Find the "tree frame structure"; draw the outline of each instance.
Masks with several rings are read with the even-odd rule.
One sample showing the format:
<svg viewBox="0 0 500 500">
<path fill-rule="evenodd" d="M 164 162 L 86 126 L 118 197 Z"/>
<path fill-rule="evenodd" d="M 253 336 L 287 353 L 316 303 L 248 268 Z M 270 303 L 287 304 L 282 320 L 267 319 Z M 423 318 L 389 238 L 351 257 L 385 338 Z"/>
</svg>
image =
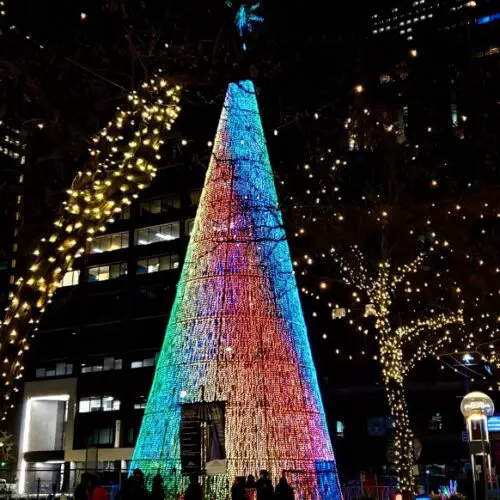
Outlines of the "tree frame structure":
<svg viewBox="0 0 500 500">
<path fill-rule="evenodd" d="M 186 479 L 178 473 L 182 469 L 180 432 L 184 409 L 189 405 L 223 404 L 224 408 L 224 460 L 226 472 L 213 479 L 211 495 L 224 499 L 235 476 L 255 474 L 262 469 L 268 470 L 275 481 L 284 473 L 299 494 L 311 499 L 333 500 L 342 498 L 335 462 L 287 242 L 284 230 L 253 83 L 246 80 L 229 84 L 190 242 L 132 461 L 131 468 L 140 467 L 149 478 L 158 473 L 162 474 L 167 492 L 174 494 L 186 485 Z"/>
</svg>

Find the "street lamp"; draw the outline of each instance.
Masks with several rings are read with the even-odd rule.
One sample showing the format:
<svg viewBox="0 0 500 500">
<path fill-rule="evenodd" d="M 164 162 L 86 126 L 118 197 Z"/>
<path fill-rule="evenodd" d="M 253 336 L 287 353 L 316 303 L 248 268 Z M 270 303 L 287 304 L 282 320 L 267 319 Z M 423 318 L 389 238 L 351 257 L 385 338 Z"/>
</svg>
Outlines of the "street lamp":
<svg viewBox="0 0 500 500">
<path fill-rule="evenodd" d="M 477 391 L 468 393 L 463 399 L 460 406 L 461 411 L 465 418 L 470 451 L 473 485 L 474 499 L 477 500 L 476 484 L 480 478 L 482 473 L 484 475 L 485 495 L 488 490 L 491 476 L 491 460 L 489 436 L 487 421 L 487 417 L 494 415 L 494 403 L 488 395 Z"/>
</svg>

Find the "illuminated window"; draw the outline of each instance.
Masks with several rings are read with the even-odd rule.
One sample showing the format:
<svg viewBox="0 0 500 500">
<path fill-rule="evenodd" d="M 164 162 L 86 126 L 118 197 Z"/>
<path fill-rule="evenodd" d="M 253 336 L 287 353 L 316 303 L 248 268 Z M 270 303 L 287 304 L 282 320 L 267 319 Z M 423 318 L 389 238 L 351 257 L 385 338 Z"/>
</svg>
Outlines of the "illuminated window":
<svg viewBox="0 0 500 500">
<path fill-rule="evenodd" d="M 117 278 L 127 274 L 127 263 L 123 262 L 121 263 L 117 263 L 98 266 L 95 266 L 88 268 L 88 277 L 87 281 L 90 282 L 104 281 Z"/>
<path fill-rule="evenodd" d="M 157 213 L 165 212 L 172 208 L 176 209 L 180 208 L 180 195 L 174 194 L 161 198 L 152 200 L 144 201 L 140 203 L 140 215 L 156 214 Z"/>
<path fill-rule="evenodd" d="M 194 223 L 195 219 L 188 219 L 185 224 L 186 226 L 186 235 L 190 236 L 194 227 Z"/>
<path fill-rule="evenodd" d="M 140 260 L 138 262 L 136 274 L 147 274 L 174 269 L 178 269 L 179 265 L 179 258 L 178 254 L 168 254 L 164 255 Z"/>
<path fill-rule="evenodd" d="M 112 396 L 88 396 L 80 399 L 79 404 L 79 413 L 89 413 L 101 411 L 116 411 L 120 409 L 120 401 L 116 399 Z"/>
<path fill-rule="evenodd" d="M 144 409 L 146 408 L 146 404 L 145 402 L 141 402 L 139 403 L 134 403 L 134 409 L 136 410 L 140 409 Z"/>
<path fill-rule="evenodd" d="M 97 237 L 92 240 L 89 245 L 89 253 L 100 253 L 126 248 L 128 248 L 129 244 L 129 232 L 121 232 Z"/>
<path fill-rule="evenodd" d="M 170 223 L 143 228 L 136 230 L 135 235 L 137 245 L 146 245 L 159 242 L 173 240 L 179 238 L 180 234 L 180 224 L 178 221 Z"/>
<path fill-rule="evenodd" d="M 73 365 L 70 363 L 63 362 L 61 363 L 57 363 L 49 367 L 45 367 L 37 368 L 35 373 L 36 378 L 45 378 L 72 375 L 73 371 Z"/>
<path fill-rule="evenodd" d="M 198 190 L 194 190 L 190 191 L 189 196 L 190 194 L 190 200 L 191 206 L 197 206 L 199 203 L 201 195 L 201 189 L 196 189 Z"/>
<path fill-rule="evenodd" d="M 155 366 L 155 360 L 154 356 L 149 358 L 145 358 L 140 360 L 132 361 L 131 364 L 131 369 L 137 369 L 142 368 L 151 367 Z"/>
<path fill-rule="evenodd" d="M 113 357 L 104 357 L 97 361 L 90 364 L 81 364 L 81 373 L 93 373 L 97 372 L 117 370 L 121 370 L 123 364 L 122 359 L 116 359 Z"/>
<path fill-rule="evenodd" d="M 343 437 L 344 435 L 344 431 L 345 427 L 344 423 L 340 421 L 336 421 L 336 435 L 339 437 Z"/>
<path fill-rule="evenodd" d="M 61 286 L 63 287 L 74 286 L 78 284 L 80 275 L 80 271 L 78 270 L 72 270 L 65 273 L 61 282 Z"/>
</svg>

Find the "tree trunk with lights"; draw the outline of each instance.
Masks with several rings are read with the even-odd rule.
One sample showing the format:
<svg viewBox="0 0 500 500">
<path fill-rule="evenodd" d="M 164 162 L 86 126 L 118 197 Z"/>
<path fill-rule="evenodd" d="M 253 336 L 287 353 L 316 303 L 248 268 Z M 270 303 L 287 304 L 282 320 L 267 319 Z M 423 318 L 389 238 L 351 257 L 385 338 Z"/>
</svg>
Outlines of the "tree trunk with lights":
<svg viewBox="0 0 500 500">
<path fill-rule="evenodd" d="M 432 316 L 425 316 L 414 319 L 402 324 L 399 317 L 395 316 L 392 301 L 399 283 L 406 279 L 407 275 L 420 269 L 424 256 L 422 252 L 414 260 L 394 269 L 387 258 L 378 263 L 376 274 L 370 276 L 366 271 L 364 265 L 364 256 L 355 245 L 352 249 L 352 257 L 358 262 L 354 268 L 346 259 L 337 255 L 335 249 L 330 250 L 341 269 L 344 283 L 349 286 L 353 286 L 366 293 L 370 307 L 365 307 L 364 317 L 375 316 L 375 339 L 378 343 L 379 355 L 374 357 L 380 361 L 382 380 L 385 387 L 388 403 L 395 425 L 394 445 L 395 449 L 393 463 L 397 478 L 397 484 L 405 499 L 413 498 L 414 485 L 413 476 L 414 454 L 414 438 L 410 427 L 409 414 L 403 385 L 405 378 L 415 365 L 424 358 L 437 355 L 440 350 L 451 341 L 450 331 L 444 328 L 448 325 L 463 323 L 463 309 L 458 309 L 456 313 L 437 314 L 431 309 Z M 385 242 L 383 242 L 383 252 L 385 252 Z"/>
<path fill-rule="evenodd" d="M 394 465 L 397 474 L 399 486 L 404 495 L 412 498 L 413 492 L 413 434 L 410 427 L 408 411 L 403 385 L 395 380 L 386 381 L 386 392 L 391 413 L 395 423 L 395 452 Z"/>
</svg>

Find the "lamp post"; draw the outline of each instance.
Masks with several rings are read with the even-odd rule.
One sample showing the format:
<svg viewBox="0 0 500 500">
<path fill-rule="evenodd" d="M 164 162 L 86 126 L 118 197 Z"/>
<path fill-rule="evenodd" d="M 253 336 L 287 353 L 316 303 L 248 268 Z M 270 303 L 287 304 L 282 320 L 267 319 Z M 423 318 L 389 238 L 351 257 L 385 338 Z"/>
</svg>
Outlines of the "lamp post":
<svg viewBox="0 0 500 500">
<path fill-rule="evenodd" d="M 488 395 L 480 392 L 469 392 L 463 399 L 460 406 L 462 413 L 465 418 L 470 450 L 474 499 L 478 500 L 477 493 L 477 483 L 480 479 L 482 473 L 484 478 L 485 495 L 488 489 L 490 481 L 491 460 L 489 436 L 487 424 L 487 417 L 494 415 L 494 403 Z"/>
</svg>

